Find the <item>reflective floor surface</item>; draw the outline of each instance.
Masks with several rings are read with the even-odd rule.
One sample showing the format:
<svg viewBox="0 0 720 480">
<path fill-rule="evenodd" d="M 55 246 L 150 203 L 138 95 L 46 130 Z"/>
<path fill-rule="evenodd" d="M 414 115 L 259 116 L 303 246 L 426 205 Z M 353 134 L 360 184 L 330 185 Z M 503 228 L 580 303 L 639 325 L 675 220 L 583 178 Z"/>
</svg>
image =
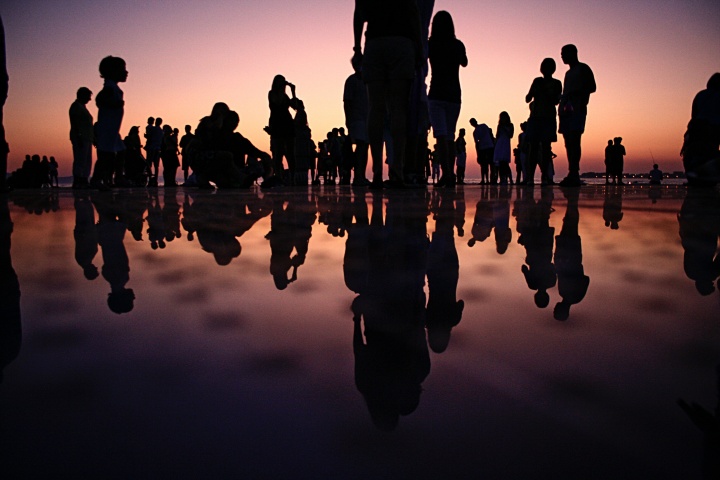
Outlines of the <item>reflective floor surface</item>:
<svg viewBox="0 0 720 480">
<path fill-rule="evenodd" d="M 589 186 L 578 189 L 466 186 L 451 190 L 366 191 L 340 187 L 270 191 L 129 190 L 112 192 L 18 191 L 0 198 L 0 369 L 0 478 L 473 479 L 665 479 L 718 478 L 720 326 L 719 258 L 720 196 L 714 191 L 641 187 Z"/>
</svg>

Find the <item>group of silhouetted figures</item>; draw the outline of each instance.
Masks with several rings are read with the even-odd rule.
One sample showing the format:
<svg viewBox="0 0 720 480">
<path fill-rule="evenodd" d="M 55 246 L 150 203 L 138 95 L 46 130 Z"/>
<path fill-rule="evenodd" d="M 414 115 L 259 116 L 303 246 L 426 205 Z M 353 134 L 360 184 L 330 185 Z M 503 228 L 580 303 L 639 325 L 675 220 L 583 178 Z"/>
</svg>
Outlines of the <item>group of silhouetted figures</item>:
<svg viewBox="0 0 720 480">
<path fill-rule="evenodd" d="M 58 164 L 54 156 L 43 156 L 41 161 L 40 155 L 26 155 L 25 159 L 21 167 L 12 172 L 7 180 L 8 184 L 11 188 L 55 188 L 59 187 L 58 171 Z"/>
</svg>

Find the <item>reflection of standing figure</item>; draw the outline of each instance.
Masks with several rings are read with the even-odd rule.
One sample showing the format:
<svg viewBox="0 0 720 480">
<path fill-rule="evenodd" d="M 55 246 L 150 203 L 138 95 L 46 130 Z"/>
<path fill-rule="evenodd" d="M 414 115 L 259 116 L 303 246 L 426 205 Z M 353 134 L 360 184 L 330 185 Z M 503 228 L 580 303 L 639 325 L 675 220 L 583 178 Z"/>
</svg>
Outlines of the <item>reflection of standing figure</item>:
<svg viewBox="0 0 720 480">
<path fill-rule="evenodd" d="M 563 321 L 568 319 L 571 306 L 580 302 L 585 297 L 589 284 L 589 277 L 585 275 L 582 263 L 582 250 L 581 239 L 578 232 L 579 216 L 579 189 L 563 189 L 563 193 L 567 201 L 567 207 L 560 234 L 556 236 L 555 267 L 556 265 L 558 290 L 562 300 L 556 304 L 554 311 L 554 319 Z"/>
<path fill-rule="evenodd" d="M 483 242 L 491 235 L 494 224 L 493 215 L 493 206 L 489 199 L 489 193 L 486 187 L 481 188 L 480 200 L 476 203 L 476 209 L 471 232 L 472 237 L 468 242 L 468 247 L 473 247 L 477 241 Z"/>
<path fill-rule="evenodd" d="M 436 353 L 441 353 L 445 351 L 449 343 L 451 331 L 461 320 L 464 304 L 463 300 L 456 300 L 459 275 L 459 261 L 454 239 L 455 209 L 455 190 L 436 190 L 435 194 L 439 195 L 439 202 L 435 211 L 436 225 L 428 251 L 428 260 L 427 275 L 429 296 L 426 311 L 426 323 L 429 347 Z"/>
<path fill-rule="evenodd" d="M 8 198 L 0 195 L 0 385 L 3 380 L 3 370 L 8 365 L 18 356 L 21 345 L 21 322 L 20 299 L 20 288 L 18 278 L 12 265 L 11 256 L 11 237 L 13 226 L 8 207 Z"/>
<path fill-rule="evenodd" d="M 368 268 L 367 283 L 353 302 L 352 307 L 355 325 L 353 338 L 356 386 L 363 396 L 375 425 L 382 430 L 391 430 L 396 427 L 400 416 L 412 413 L 418 406 L 422 389 L 421 385 L 431 369 L 424 327 L 425 295 L 423 290 L 428 246 L 426 223 L 427 212 L 423 209 L 424 197 L 389 198 L 385 225 L 382 224 L 382 213 L 376 214 L 374 207 L 368 238 Z M 360 323 L 364 323 L 364 336 Z"/>
<path fill-rule="evenodd" d="M 619 222 L 623 219 L 622 204 L 622 189 L 618 189 L 617 187 L 606 187 L 605 191 L 603 207 L 603 218 L 605 221 L 605 226 L 609 227 L 613 230 L 617 230 L 619 227 Z"/>
<path fill-rule="evenodd" d="M 300 203 L 300 200 L 292 199 L 285 208 L 283 198 L 278 198 L 273 208 L 271 219 L 271 230 L 266 236 L 270 243 L 271 250 L 270 271 L 277 289 L 282 290 L 297 279 L 297 269 L 304 264 L 307 255 L 313 224 L 316 218 L 314 208 L 310 203 Z M 286 276 L 292 268 L 291 277 Z M 291 255 L 294 249 L 295 255 Z"/>
<path fill-rule="evenodd" d="M 93 203 L 98 213 L 99 220 L 97 224 L 98 240 L 102 253 L 103 260 L 102 275 L 112 287 L 107 302 L 111 311 L 120 314 L 129 312 L 133 309 L 135 296 L 133 290 L 125 287 L 129 280 L 129 260 L 124 244 L 124 238 L 127 227 L 124 217 L 124 212 L 117 206 L 116 201 L 110 194 L 93 196 Z"/>
<path fill-rule="evenodd" d="M 507 186 L 501 186 L 498 190 L 494 189 L 493 193 L 498 196 L 492 201 L 492 216 L 495 229 L 495 234 L 496 250 L 498 254 L 504 254 L 507 250 L 512 238 L 512 231 L 509 226 L 510 212 L 510 192 Z"/>
<path fill-rule="evenodd" d="M 687 277 L 695 281 L 696 290 L 702 295 L 710 295 L 715 289 L 713 282 L 720 276 L 720 256 L 717 252 L 720 229 L 720 194 L 713 190 L 709 190 L 700 194 L 694 190 L 690 190 L 684 201 L 678 216 L 680 238 L 684 251 L 684 260 L 683 265 Z"/>
<path fill-rule="evenodd" d="M 98 233 L 95 223 L 95 213 L 93 205 L 88 195 L 76 192 L 74 195 L 74 207 L 76 212 L 74 233 L 75 245 L 75 259 L 79 266 L 82 267 L 85 278 L 89 280 L 93 280 L 99 276 L 98 268 L 92 263 L 98 251 Z"/>
<path fill-rule="evenodd" d="M 553 264 L 554 228 L 548 224 L 552 210 L 553 190 L 543 188 L 541 192 L 541 199 L 536 203 L 533 197 L 534 190 L 526 190 L 527 198 L 519 199 L 514 210 L 517 218 L 518 243 L 524 246 L 526 251 L 525 264 L 521 269 L 529 288 L 536 291 L 534 300 L 537 307 L 544 308 L 548 306 L 550 300 L 548 290 L 556 285 L 557 279 L 555 265 Z"/>
</svg>

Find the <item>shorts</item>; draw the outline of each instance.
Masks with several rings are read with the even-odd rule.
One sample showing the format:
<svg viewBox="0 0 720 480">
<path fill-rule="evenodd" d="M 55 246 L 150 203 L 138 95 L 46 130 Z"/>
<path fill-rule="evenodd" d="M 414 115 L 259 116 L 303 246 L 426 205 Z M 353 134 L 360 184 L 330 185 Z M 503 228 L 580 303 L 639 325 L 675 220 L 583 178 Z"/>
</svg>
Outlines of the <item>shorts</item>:
<svg viewBox="0 0 720 480">
<path fill-rule="evenodd" d="M 572 113 L 568 114 L 560 115 L 559 129 L 559 133 L 563 134 L 572 133 L 584 133 L 587 113 L 587 109 L 576 107 Z"/>
<path fill-rule="evenodd" d="M 392 80 L 412 80 L 415 75 L 415 53 L 413 43 L 409 38 L 397 36 L 382 37 L 366 40 L 362 66 L 362 75 L 364 83 L 384 82 Z"/>
<path fill-rule="evenodd" d="M 461 104 L 439 100 L 435 100 L 429 99 L 428 106 L 430 121 L 433 131 L 434 138 L 445 137 L 451 137 L 454 141 L 455 132 L 458 118 L 460 112 Z"/>
<path fill-rule="evenodd" d="M 360 141 L 368 144 L 368 138 L 367 121 L 356 121 L 347 124 L 348 132 L 350 138 L 353 143 Z"/>
</svg>

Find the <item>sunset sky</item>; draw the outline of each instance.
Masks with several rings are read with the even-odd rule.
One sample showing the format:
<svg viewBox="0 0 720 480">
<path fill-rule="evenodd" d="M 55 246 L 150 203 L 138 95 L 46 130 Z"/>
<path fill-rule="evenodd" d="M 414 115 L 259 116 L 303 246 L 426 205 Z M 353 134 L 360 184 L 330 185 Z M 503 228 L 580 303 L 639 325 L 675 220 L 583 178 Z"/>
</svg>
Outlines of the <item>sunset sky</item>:
<svg viewBox="0 0 720 480">
<path fill-rule="evenodd" d="M 160 116 L 173 127 L 195 126 L 216 101 L 224 101 L 241 115 L 240 131 L 262 149 L 269 150 L 269 138 L 262 130 L 268 119 L 267 93 L 274 75 L 280 73 L 297 86 L 297 96 L 304 100 L 316 142 L 332 127 L 344 125 L 342 102 L 343 83 L 351 71 L 353 1 L 332 0 L 140 1 L 59 1 L 28 0 L 3 2 L 0 9 L 5 27 L 10 90 L 5 109 L 6 134 L 10 145 L 9 170 L 17 169 L 26 154 L 54 155 L 60 163 L 60 175 L 71 174 L 68 109 L 79 86 L 88 86 L 95 94 L 103 87 L 97 64 L 106 55 L 122 56 L 128 63 L 129 79 L 122 87 L 126 102 L 122 136 L 134 125 L 144 125 L 147 116 Z M 447 10 L 453 15 L 457 35 L 466 45 L 469 65 L 460 72 L 464 98 L 458 126 L 471 130 L 468 121 L 473 116 L 495 129 L 499 112 L 506 110 L 517 127 L 528 113 L 524 98 L 544 56 L 554 58 L 559 66 L 555 76 L 562 80 L 567 67 L 560 61 L 560 48 L 567 43 L 577 44 L 580 60 L 592 66 L 599 90 L 591 96 L 581 170 L 602 170 L 603 150 L 609 138 L 622 135 L 627 151 L 625 171 L 642 172 L 650 170 L 653 156 L 664 171 L 681 170 L 680 148 L 693 97 L 720 68 L 720 8 L 715 0 L 602 2 L 508 0 L 504 2 L 471 2 L 467 0 L 436 0 L 435 11 Z M 562 139 L 555 146 L 557 174 L 566 172 L 566 159 Z M 478 174 L 472 148 L 468 160 L 468 178 Z M 97 118 L 94 101 L 88 106 Z"/>
</svg>

